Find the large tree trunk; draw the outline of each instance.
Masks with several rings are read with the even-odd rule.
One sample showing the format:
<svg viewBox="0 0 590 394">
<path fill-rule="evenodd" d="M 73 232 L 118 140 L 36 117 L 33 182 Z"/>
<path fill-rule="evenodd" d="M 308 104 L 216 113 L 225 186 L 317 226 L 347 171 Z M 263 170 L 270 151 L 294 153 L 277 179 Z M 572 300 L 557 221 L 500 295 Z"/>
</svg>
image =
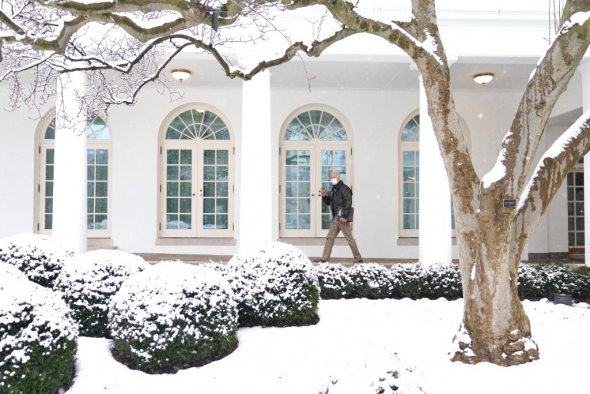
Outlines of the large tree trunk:
<svg viewBox="0 0 590 394">
<path fill-rule="evenodd" d="M 498 215 L 497 211 L 492 215 L 479 214 L 478 233 L 476 237 L 460 239 L 460 256 L 464 297 L 464 314 L 462 323 L 454 341 L 456 348 L 451 360 L 472 363 L 485 361 L 504 366 L 516 365 L 539 359 L 538 347 L 531 337 L 531 327 L 518 296 L 517 284 L 520 255 L 511 257 L 510 250 L 511 225 L 502 223 L 502 214 Z M 495 224 L 485 219 L 493 217 L 497 218 Z"/>
</svg>

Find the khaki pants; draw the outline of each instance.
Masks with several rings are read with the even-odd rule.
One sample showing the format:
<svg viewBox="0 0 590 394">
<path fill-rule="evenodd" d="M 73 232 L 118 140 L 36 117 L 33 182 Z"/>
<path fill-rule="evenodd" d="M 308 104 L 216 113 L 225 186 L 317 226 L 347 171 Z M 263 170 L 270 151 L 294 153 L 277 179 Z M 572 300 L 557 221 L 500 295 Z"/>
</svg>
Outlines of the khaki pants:
<svg viewBox="0 0 590 394">
<path fill-rule="evenodd" d="M 334 219 L 330 222 L 330 226 L 325 245 L 322 257 L 322 260 L 329 260 L 330 258 L 335 239 L 341 230 L 342 231 L 351 249 L 352 253 L 354 257 L 354 262 L 362 262 L 362 257 L 358 248 L 355 240 L 352 234 L 351 226 L 351 222 L 341 222 Z"/>
</svg>

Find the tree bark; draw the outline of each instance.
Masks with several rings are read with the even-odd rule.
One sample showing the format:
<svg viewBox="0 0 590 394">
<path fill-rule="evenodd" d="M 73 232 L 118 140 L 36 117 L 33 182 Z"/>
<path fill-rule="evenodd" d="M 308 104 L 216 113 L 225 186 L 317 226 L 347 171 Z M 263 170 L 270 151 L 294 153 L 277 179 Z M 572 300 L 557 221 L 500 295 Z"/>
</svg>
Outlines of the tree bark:
<svg viewBox="0 0 590 394">
<path fill-rule="evenodd" d="M 458 333 L 453 340 L 456 347 L 451 360 L 474 364 L 485 361 L 503 366 L 516 365 L 539 359 L 538 345 L 532 340 L 530 322 L 519 299 L 517 288 L 519 256 L 514 261 L 510 261 L 510 226 L 490 226 L 484 218 L 478 237 L 468 241 L 468 248 L 462 248 L 461 261 L 475 261 L 470 273 L 462 269 L 464 293 L 464 317 Z M 470 250 L 467 256 L 465 250 Z"/>
</svg>

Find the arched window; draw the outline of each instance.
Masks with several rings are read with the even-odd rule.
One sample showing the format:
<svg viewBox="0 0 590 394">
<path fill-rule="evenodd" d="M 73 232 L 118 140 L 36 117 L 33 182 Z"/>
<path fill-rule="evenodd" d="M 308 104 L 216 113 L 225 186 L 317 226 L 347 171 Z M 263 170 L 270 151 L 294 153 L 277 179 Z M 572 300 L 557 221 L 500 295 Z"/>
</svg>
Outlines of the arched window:
<svg viewBox="0 0 590 394">
<path fill-rule="evenodd" d="M 330 171 L 339 171 L 342 181 L 352 188 L 352 145 L 350 128 L 342 115 L 337 115 L 335 110 L 321 107 L 310 107 L 296 111 L 288 118 L 283 127 L 280 154 L 280 237 L 321 237 L 326 235 L 330 225 L 331 215 L 329 207 L 322 203 L 321 195 L 318 191 L 322 186 L 328 193 L 331 189 L 329 178 Z"/>
<path fill-rule="evenodd" d="M 160 237 L 233 237 L 233 141 L 226 121 L 215 111 L 204 106 L 191 107 L 177 111 L 168 117 L 161 134 L 160 161 L 160 196 L 159 231 Z"/>
<path fill-rule="evenodd" d="M 401 204 L 400 215 L 400 236 L 405 237 L 418 237 L 419 221 L 419 140 L 420 125 L 419 115 L 418 113 L 406 123 L 400 134 L 399 148 L 400 188 L 400 200 Z"/>
<path fill-rule="evenodd" d="M 111 169 L 111 133 L 105 121 L 100 116 L 89 119 L 86 131 L 88 140 L 87 151 L 87 229 L 89 238 L 109 238 L 111 227 L 111 206 L 110 201 L 111 195 L 109 181 L 112 177 Z M 55 119 L 52 115 L 47 126 L 42 128 L 39 140 L 40 167 L 38 172 L 39 176 L 37 191 L 39 195 L 38 219 L 37 228 L 38 232 L 44 234 L 51 234 L 53 225 L 53 197 L 54 175 L 55 145 Z"/>
<path fill-rule="evenodd" d="M 399 135 L 399 166 L 399 199 L 400 203 L 399 207 L 400 217 L 399 225 L 400 237 L 418 237 L 419 229 L 419 207 L 420 185 L 420 154 L 419 150 L 420 132 L 420 115 L 415 113 L 406 121 Z M 451 219 L 452 229 L 455 229 L 454 209 L 451 203 Z M 464 121 L 459 119 L 462 131 L 469 141 Z"/>
</svg>

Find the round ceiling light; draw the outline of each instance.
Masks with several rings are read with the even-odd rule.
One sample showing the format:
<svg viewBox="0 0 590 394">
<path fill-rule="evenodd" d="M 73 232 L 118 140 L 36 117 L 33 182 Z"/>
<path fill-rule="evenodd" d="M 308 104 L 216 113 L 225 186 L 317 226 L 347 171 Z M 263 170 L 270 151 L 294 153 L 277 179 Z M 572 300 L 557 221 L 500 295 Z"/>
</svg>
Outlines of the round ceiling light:
<svg viewBox="0 0 590 394">
<path fill-rule="evenodd" d="M 180 83 L 189 78 L 190 78 L 191 74 L 192 73 L 188 70 L 184 69 L 173 69 L 171 72 L 172 76 L 176 79 L 180 81 Z"/>
<path fill-rule="evenodd" d="M 485 72 L 487 73 L 482 73 L 474 75 L 473 78 L 475 82 L 480 84 L 484 87 L 490 82 L 492 81 L 494 77 L 494 73 Z"/>
</svg>

